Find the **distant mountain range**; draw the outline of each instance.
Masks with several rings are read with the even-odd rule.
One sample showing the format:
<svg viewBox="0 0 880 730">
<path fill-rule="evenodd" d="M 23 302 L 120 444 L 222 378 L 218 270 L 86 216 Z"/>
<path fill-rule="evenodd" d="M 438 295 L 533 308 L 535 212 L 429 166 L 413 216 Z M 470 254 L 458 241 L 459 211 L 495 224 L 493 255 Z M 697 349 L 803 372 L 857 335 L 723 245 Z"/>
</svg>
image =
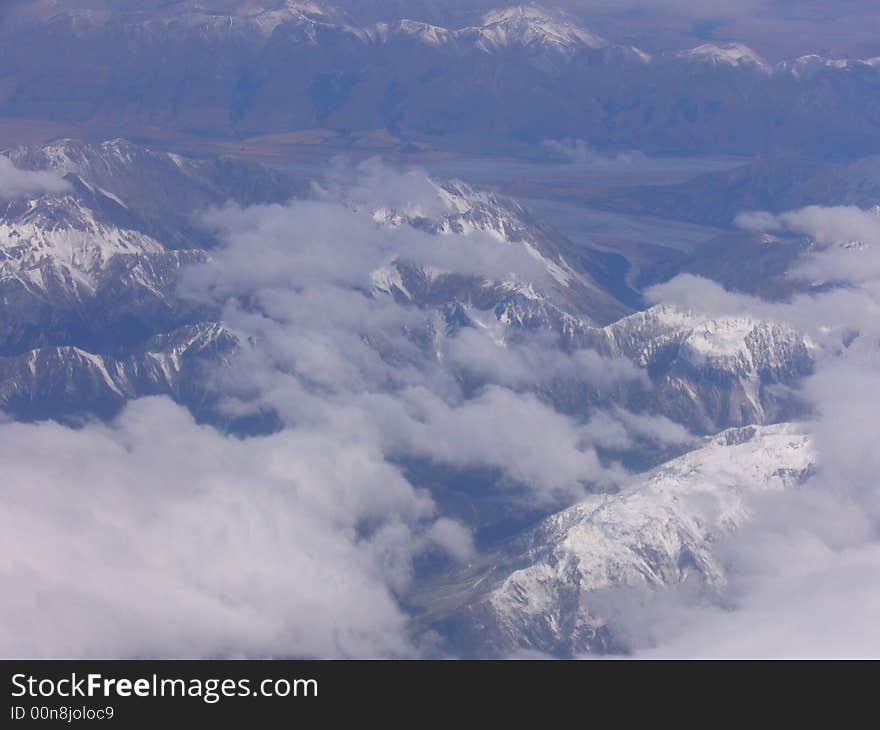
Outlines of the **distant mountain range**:
<svg viewBox="0 0 880 730">
<path fill-rule="evenodd" d="M 0 115 L 111 125 L 134 130 L 154 127 L 221 136 L 252 135 L 323 128 L 344 133 L 384 129 L 397 140 L 450 148 L 501 152 L 525 148 L 537 150 L 543 140 L 573 138 L 604 148 L 641 149 L 650 153 L 686 152 L 773 153 L 796 150 L 821 156 L 855 156 L 880 151 L 877 130 L 880 120 L 879 59 L 828 59 L 812 55 L 772 65 L 742 43 L 704 44 L 686 51 L 653 55 L 600 37 L 562 12 L 531 4 L 493 10 L 472 26 L 449 28 L 405 18 L 363 26 L 327 4 L 291 1 L 214 3 L 210 12 L 196 1 L 110 10 L 100 3 L 80 3 L 77 9 L 40 1 L 0 29 L 5 53 L 0 61 Z"/>
<path fill-rule="evenodd" d="M 665 218 L 729 227 L 742 211 L 759 210 L 777 213 L 813 205 L 851 205 L 870 208 L 880 204 L 880 155 L 871 155 L 847 162 L 830 162 L 804 157 L 789 156 L 760 158 L 736 168 L 700 175 L 684 183 L 674 185 L 642 187 L 599 201 L 604 205 L 617 209 L 648 214 Z"/>
</svg>

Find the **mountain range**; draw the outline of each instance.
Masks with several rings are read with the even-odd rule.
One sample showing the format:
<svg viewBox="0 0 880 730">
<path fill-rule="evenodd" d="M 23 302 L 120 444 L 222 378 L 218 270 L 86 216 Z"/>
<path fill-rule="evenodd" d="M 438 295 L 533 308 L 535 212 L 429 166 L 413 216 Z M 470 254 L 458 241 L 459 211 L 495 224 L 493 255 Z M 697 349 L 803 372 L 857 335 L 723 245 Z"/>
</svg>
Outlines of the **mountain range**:
<svg viewBox="0 0 880 730">
<path fill-rule="evenodd" d="M 93 144 L 64 139 L 45 146 L 11 148 L 6 155 L 21 169 L 54 172 L 70 184 L 68 189 L 5 202 L 0 212 L 0 291 L 6 304 L 0 322 L 0 353 L 3 357 L 2 404 L 22 416 L 56 416 L 83 411 L 111 414 L 129 398 L 166 392 L 193 407 L 203 408 L 210 399 L 199 385 L 201 358 L 224 358 L 235 349 L 235 337 L 221 326 L 219 310 L 178 295 L 179 272 L 210 257 L 216 242 L 209 227 L 199 223 L 198 213 L 232 199 L 242 205 L 309 196 L 308 186 L 283 173 L 231 160 L 200 161 L 152 150 L 121 140 Z M 583 415 L 598 403 L 617 400 L 621 406 L 663 414 L 697 432 L 776 420 L 797 413 L 797 403 L 773 386 L 793 383 L 812 369 L 809 343 L 793 331 L 749 319 L 714 320 L 696 313 L 656 307 L 643 312 L 639 294 L 628 287 L 616 257 L 573 243 L 517 201 L 454 180 L 430 182 L 444 207 L 426 217 L 383 207 L 370 213 L 379 226 L 407 226 L 439 237 L 450 233 L 489 235 L 525 252 L 545 273 L 537 280 L 466 276 L 412 266 L 403 256 L 371 274 L 376 296 L 390 296 L 405 304 L 439 312 L 450 335 L 464 328 L 484 328 L 493 320 L 510 342 L 542 332 L 558 338 L 569 351 L 586 347 L 604 356 L 627 358 L 648 374 L 651 386 L 636 381 L 611 394 L 586 391 L 572 383 L 556 382 L 545 387 L 544 396 L 566 412 Z"/>
<path fill-rule="evenodd" d="M 406 18 L 360 26 L 342 10 L 311 1 L 213 3 L 210 10 L 196 1 L 157 4 L 59 3 L 46 0 L 24 6 L 0 28 L 5 53 L 0 63 L 0 111 L 4 116 L 127 129 L 143 134 L 156 129 L 232 138 L 307 130 L 329 130 L 342 135 L 381 130 L 401 147 L 540 153 L 542 141 L 577 138 L 604 149 L 639 149 L 651 154 L 690 153 L 780 154 L 793 151 L 820 157 L 852 157 L 880 151 L 877 140 L 879 62 L 875 59 L 831 59 L 810 55 L 772 65 L 740 43 L 702 44 L 690 50 L 654 54 L 598 36 L 563 12 L 532 4 L 495 9 L 466 27 L 449 28 Z M 837 112 L 856 98 L 847 115 Z"/>
<path fill-rule="evenodd" d="M 796 421 L 809 413 L 796 388 L 813 370 L 817 345 L 791 327 L 749 316 L 719 317 L 670 305 L 648 306 L 626 278 L 623 257 L 573 242 L 520 201 L 455 179 L 424 178 L 434 206 L 378 205 L 350 190 L 305 184 L 299 175 L 230 159 L 193 159 L 118 139 L 95 143 L 63 138 L 49 144 L 9 148 L 3 154 L 19 171 L 49 173 L 64 183 L 7 198 L 0 207 L 0 407 L 19 420 L 55 419 L 78 424 L 89 418 L 112 419 L 129 400 L 163 394 L 186 406 L 197 419 L 243 436 L 277 429 L 276 419 L 236 421 L 218 406 L 224 394 L 217 378 L 253 345 L 229 327 L 220 306 L 183 295 L 181 275 L 221 254 L 224 243 L 205 221 L 205 212 L 226 205 L 276 205 L 332 194 L 385 234 L 407 229 L 442 243 L 443 236 L 486 237 L 533 264 L 531 277 L 487 271 L 465 275 L 417 264 L 400 249 L 369 274 L 369 298 L 391 300 L 419 313 L 425 328 L 412 333 L 423 363 L 437 363 L 444 356 L 443 343 L 468 331 L 489 333 L 501 348 L 528 347 L 531 342 L 552 342 L 566 354 L 592 353 L 605 363 L 624 362 L 637 375 L 608 383 L 573 370 L 538 378 L 527 389 L 542 402 L 582 423 L 599 412 L 630 413 L 630 418 L 667 419 L 684 434 L 676 442 L 658 445 L 648 437 L 626 447 L 599 447 L 603 457 L 624 463 L 634 474 L 613 490 L 600 488 L 566 509 L 500 501 L 478 485 L 493 478 L 466 469 L 445 473 L 434 464 L 401 460 L 414 482 L 431 491 L 450 516 L 472 521 L 479 552 L 464 565 L 427 565 L 403 600 L 417 635 L 441 636 L 441 652 L 462 656 L 506 656 L 527 651 L 559 656 L 630 651 L 629 630 L 619 617 L 621 599 L 685 587 L 715 599 L 724 587 L 725 570 L 713 546 L 748 519 L 750 494 L 793 488 L 811 474 L 816 460 L 810 439 Z M 475 372 L 458 374 L 466 393 L 490 386 L 492 378 Z"/>
<path fill-rule="evenodd" d="M 445 338 L 469 329 L 487 330 L 511 348 L 537 335 L 555 337 L 566 352 L 591 351 L 604 358 L 625 360 L 646 376 L 607 387 L 562 374 L 535 385 L 534 394 L 560 411 L 582 420 L 601 409 L 622 409 L 649 417 L 664 417 L 703 437 L 663 450 L 640 442 L 630 452 L 609 451 L 639 473 L 615 490 L 601 491 L 559 512 L 507 505 L 502 508 L 467 484 L 481 476 L 453 473 L 454 491 L 445 496 L 436 468 L 407 465 L 417 482 L 429 485 L 450 514 L 473 520 L 481 549 L 465 566 L 428 567 L 405 600 L 416 635 L 442 636 L 442 652 L 462 656 L 507 656 L 529 651 L 555 656 L 629 652 L 631 630 L 620 617 L 621 607 L 649 599 L 656 592 L 684 587 L 717 598 L 725 583 L 725 572 L 713 544 L 748 519 L 749 494 L 794 487 L 812 473 L 815 459 L 809 438 L 792 421 L 806 413 L 792 388 L 813 370 L 813 343 L 791 328 L 749 317 L 716 318 L 666 305 L 646 308 L 609 254 L 574 244 L 519 201 L 455 180 L 428 179 L 441 206 L 432 210 L 369 206 L 366 212 L 377 227 L 390 231 L 405 227 L 439 238 L 452 234 L 490 237 L 523 252 L 538 265 L 534 279 L 452 274 L 410 263 L 403 252 L 372 273 L 373 297 L 387 297 L 441 319 Z M 228 328 L 217 308 L 180 296 L 180 273 L 212 258 L 221 242 L 200 217 L 205 210 L 233 201 L 245 205 L 309 198 L 316 189 L 285 173 L 231 160 L 194 160 L 117 139 L 96 144 L 72 140 L 6 150 L 5 155 L 18 169 L 55 174 L 66 187 L 12 197 L 0 207 L 0 290 L 5 304 L 0 329 L 0 405 L 15 418 L 78 421 L 85 417 L 111 418 L 128 401 L 148 395 L 167 395 L 189 408 L 197 418 L 243 434 L 271 430 L 273 421 L 232 423 L 218 408 L 217 372 L 233 363 L 247 344 Z M 428 339 L 423 354 L 430 362 L 437 344 Z M 342 191 L 346 206 L 365 205 Z"/>
</svg>

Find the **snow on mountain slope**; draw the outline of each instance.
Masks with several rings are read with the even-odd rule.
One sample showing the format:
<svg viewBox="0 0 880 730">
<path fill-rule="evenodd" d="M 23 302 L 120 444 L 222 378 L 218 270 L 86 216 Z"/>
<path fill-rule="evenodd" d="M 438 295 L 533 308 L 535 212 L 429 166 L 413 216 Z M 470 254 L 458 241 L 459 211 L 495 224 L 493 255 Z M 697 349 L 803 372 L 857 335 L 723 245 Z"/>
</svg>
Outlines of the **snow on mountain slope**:
<svg viewBox="0 0 880 730">
<path fill-rule="evenodd" d="M 435 607 L 424 620 L 455 637 L 457 646 L 477 655 L 498 655 L 529 649 L 560 655 L 625 650 L 625 646 L 607 621 L 613 612 L 613 592 L 622 589 L 658 590 L 693 579 L 710 592 L 725 584 L 724 568 L 713 553 L 713 542 L 748 520 L 750 494 L 790 488 L 804 480 L 814 467 L 815 453 L 809 438 L 796 424 L 733 429 L 706 440 L 703 446 L 638 477 L 615 494 L 596 495 L 543 521 L 537 528 L 503 546 L 428 594 Z"/>
<path fill-rule="evenodd" d="M 185 15 L 177 14 L 170 16 L 180 22 L 183 17 L 193 26 L 205 27 L 209 24 L 221 32 L 232 28 L 234 23 L 253 25 L 267 38 L 280 26 L 300 26 L 305 32 L 296 36 L 314 44 L 319 42 L 318 30 L 340 33 L 366 41 L 387 42 L 398 39 L 410 38 L 434 46 L 460 44 L 462 48 L 473 47 L 487 54 L 511 47 L 532 48 L 568 53 L 578 48 L 601 48 L 607 45 L 607 41 L 579 26 L 564 12 L 546 9 L 534 3 L 503 8 L 489 12 L 482 19 L 480 25 L 454 29 L 428 24 L 415 19 L 401 18 L 392 22 L 379 23 L 365 28 L 357 27 L 331 6 L 307 2 L 284 2 L 274 7 L 262 3 L 255 5 L 247 3 L 228 15 L 214 16 L 200 13 L 195 9 Z"/>
<path fill-rule="evenodd" d="M 292 189 L 287 182 L 270 173 L 220 161 L 195 161 L 117 140 L 94 144 L 63 140 L 40 147 L 18 147 L 7 153 L 21 169 L 49 171 L 65 177 L 71 189 L 62 193 L 45 193 L 7 203 L 0 211 L 0 293 L 7 305 L 0 314 L 0 354 L 13 357 L 37 348 L 60 347 L 54 357 L 67 358 L 70 371 L 92 372 L 91 359 L 76 354 L 125 351 L 152 335 L 217 315 L 178 297 L 175 288 L 181 266 L 205 259 L 208 253 L 198 246 L 210 232 L 189 229 L 200 210 L 232 199 L 242 204 L 277 197 Z M 387 226 L 407 225 L 437 237 L 440 246 L 446 237 L 473 239 L 476 253 L 490 240 L 518 251 L 515 258 L 533 260 L 536 278 L 497 275 L 505 266 L 502 253 L 492 275 L 457 276 L 434 267 L 418 268 L 402 260 L 391 261 L 384 271 L 372 272 L 377 293 L 402 297 L 409 303 L 445 310 L 452 316 L 461 307 L 471 307 L 515 328 L 570 330 L 613 320 L 631 310 L 604 289 L 604 270 L 585 267 L 589 252 L 568 250 L 571 244 L 515 201 L 456 182 L 425 182 L 426 203 L 368 209 L 375 223 Z M 127 395 L 136 391 L 114 381 L 116 390 Z M 370 205 L 358 199 L 344 199 L 343 205 Z"/>
<path fill-rule="evenodd" d="M 880 58 L 847 58 L 837 59 L 827 58 L 817 54 L 806 54 L 795 59 L 782 61 L 774 65 L 770 64 L 756 51 L 741 43 L 732 42 L 720 44 L 708 43 L 673 54 L 676 59 L 703 64 L 718 68 L 732 68 L 756 70 L 767 76 L 784 76 L 789 75 L 801 81 L 807 81 L 822 72 L 840 72 L 851 73 L 862 72 L 875 73 L 880 67 Z"/>
<path fill-rule="evenodd" d="M 0 354 L 11 355 L 49 345 L 72 345 L 89 349 L 128 345 L 158 333 L 211 316 L 176 296 L 176 283 L 181 267 L 204 259 L 205 250 L 215 243 L 212 233 L 198 222 L 200 212 L 231 200 L 240 204 L 284 202 L 301 189 L 290 177 L 249 163 L 222 159 L 194 160 L 150 149 L 119 139 L 94 144 L 65 138 L 45 145 L 15 147 L 3 153 L 17 169 L 52 173 L 65 181 L 66 190 L 40 191 L 0 203 L 0 295 L 5 306 L 0 310 Z"/>
<path fill-rule="evenodd" d="M 399 40 L 413 40 L 429 46 L 441 47 L 456 43 L 457 39 L 455 31 L 444 27 L 409 19 L 402 19 L 391 23 L 381 22 L 367 29 L 367 33 L 372 41 L 387 44 Z"/>
<path fill-rule="evenodd" d="M 302 186 L 283 174 L 249 163 L 224 159 L 198 160 L 148 148 L 122 139 L 91 143 L 70 139 L 62 139 L 45 145 L 19 146 L 5 151 L 5 155 L 20 169 L 53 172 L 61 176 L 75 175 L 93 194 L 96 190 L 105 196 L 109 195 L 130 213 L 128 227 L 137 227 L 171 248 L 193 248 L 211 245 L 204 232 L 194 225 L 193 214 L 206 208 L 233 200 L 243 204 L 285 201 L 302 190 Z"/>
<path fill-rule="evenodd" d="M 709 64 L 713 66 L 721 66 L 751 68 L 759 70 L 764 73 L 770 73 L 772 68 L 757 52 L 741 43 L 728 43 L 724 44 L 703 44 L 694 48 L 678 53 L 679 58 L 693 60 Z"/>
<path fill-rule="evenodd" d="M 188 316 L 175 300 L 174 283 L 181 266 L 199 260 L 204 255 L 199 249 L 170 250 L 149 231 L 162 232 L 132 210 L 118 195 L 86 180 L 87 166 L 77 164 L 57 146 L 51 146 L 44 151 L 69 184 L 69 190 L 61 193 L 46 192 L 0 205 L 0 295 L 4 305 L 0 314 L 0 353 L 8 355 L 49 344 L 94 346 L 114 340 L 119 344 L 186 322 Z"/>
<path fill-rule="evenodd" d="M 99 354 L 74 346 L 44 347 L 14 356 L 0 357 L 0 408 L 22 418 L 41 418 L 83 413 L 94 413 L 104 416 L 113 415 L 127 399 L 151 395 L 168 395 L 196 404 L 208 394 L 202 366 L 218 364 L 238 347 L 236 338 L 217 322 L 183 327 L 155 337 L 124 354 Z"/>
<path fill-rule="evenodd" d="M 798 417 L 803 411 L 795 392 L 777 386 L 791 386 L 813 370 L 812 344 L 799 333 L 783 325 L 744 317 L 716 319 L 667 305 L 658 305 L 623 318 L 601 329 L 587 329 L 573 340 L 579 346 L 589 347 L 609 356 L 625 357 L 647 370 L 652 382 L 653 408 L 699 433 L 711 433 L 726 427 L 766 423 Z"/>
<path fill-rule="evenodd" d="M 100 218 L 99 214 L 83 200 L 73 195 L 60 195 L 26 200 L 20 204 L 8 206 L 0 217 L 0 282 L 10 279 L 18 280 L 27 288 L 46 292 L 50 274 L 53 279 L 69 281 L 73 287 L 94 291 L 96 277 L 116 254 L 157 254 L 166 251 L 161 243 L 139 231 L 116 226 Z"/>
<path fill-rule="evenodd" d="M 481 27 L 460 30 L 461 35 L 473 37 L 478 48 L 486 53 L 513 46 L 547 48 L 564 52 L 583 47 L 595 49 L 607 46 L 606 40 L 579 26 L 566 14 L 560 11 L 550 11 L 536 4 L 531 3 L 526 5 L 517 5 L 492 11 L 483 16 Z"/>
<path fill-rule="evenodd" d="M 549 10 L 534 4 L 507 7 L 489 12 L 481 20 L 480 24 L 454 29 L 409 19 L 378 23 L 364 30 L 372 42 L 387 45 L 403 40 L 415 41 L 435 48 L 448 48 L 458 53 L 474 50 L 482 54 L 492 54 L 512 49 L 548 52 L 566 57 L 581 49 L 602 49 L 610 46 L 606 40 L 581 27 L 568 15 L 560 11 Z"/>
<path fill-rule="evenodd" d="M 639 412 L 661 413 L 699 433 L 712 433 L 726 427 L 773 422 L 799 416 L 803 410 L 794 392 L 782 386 L 794 385 L 813 368 L 810 345 L 801 335 L 784 326 L 748 318 L 714 319 L 663 305 L 625 316 L 624 306 L 608 294 L 609 279 L 600 269 L 571 265 L 576 260 L 566 241 L 528 217 L 530 213 L 514 202 L 452 181 L 439 186 L 444 212 L 374 210 L 373 218 L 384 225 L 410 224 L 438 234 L 483 234 L 523 248 L 540 262 L 547 276 L 526 280 L 515 277 L 494 281 L 480 277 L 471 279 L 435 270 L 426 271 L 398 259 L 372 274 L 375 290 L 423 306 L 441 307 L 451 331 L 466 325 L 489 333 L 498 342 L 516 341 L 525 330 L 555 333 L 568 347 L 595 350 L 607 356 L 627 358 L 647 373 L 653 386 L 647 392 L 638 382 L 614 393 L 620 404 Z M 558 408 L 576 415 L 588 412 L 598 394 L 559 386 L 543 394 Z M 603 320 L 614 323 L 599 327 Z"/>
<path fill-rule="evenodd" d="M 779 66 L 771 67 L 742 44 L 706 44 L 682 53 L 657 51 L 652 58 L 624 42 L 606 42 L 565 15 L 527 3 L 494 11 L 481 20 L 467 21 L 464 13 L 450 13 L 399 3 L 381 13 L 353 11 L 358 20 L 332 11 L 332 4 L 250 3 L 168 3 L 144 9 L 132 1 L 116 12 L 78 13 L 61 8 L 6 34 L 1 72 L 8 87 L 0 102 L 7 115 L 39 119 L 51 109 L 58 121 L 115 123 L 134 131 L 137 125 L 164 125 L 173 130 L 198 130 L 210 136 L 260 136 L 320 128 L 338 133 L 340 138 L 360 138 L 370 130 L 392 130 L 401 147 L 413 143 L 453 149 L 508 154 L 555 139 L 578 136 L 601 141 L 610 149 L 640 149 L 647 154 L 722 153 L 747 156 L 793 153 L 817 159 L 876 152 L 876 62 L 823 63 L 817 78 L 799 69 L 796 76 Z M 115 69 L 115 73 L 94 73 L 64 64 L 88 49 L 89 67 Z M 69 89 L 77 89 L 78 104 L 56 104 Z M 825 76 L 846 80 L 846 84 L 824 83 Z M 761 120 L 776 119 L 771 129 Z"/>
<path fill-rule="evenodd" d="M 56 26 L 63 25 L 81 37 L 86 37 L 121 20 L 128 30 L 133 49 L 148 44 L 164 43 L 170 38 L 181 38 L 195 42 L 215 43 L 221 41 L 264 43 L 279 26 L 301 27 L 303 39 L 315 41 L 318 27 L 323 26 L 341 31 L 357 32 L 355 28 L 349 26 L 343 13 L 328 5 L 302 0 L 281 0 L 273 1 L 244 0 L 237 2 L 214 3 L 210 5 L 193 0 L 178 2 L 164 3 L 151 11 L 130 8 L 116 15 L 112 11 L 72 9 L 53 13 L 48 21 Z"/>
<path fill-rule="evenodd" d="M 850 73 L 863 71 L 874 72 L 880 70 L 880 57 L 860 59 L 831 59 L 815 54 L 807 54 L 790 61 L 783 61 L 776 67 L 779 73 L 789 73 L 799 80 L 808 80 L 820 73 L 825 71 Z"/>
<path fill-rule="evenodd" d="M 566 13 L 531 3 L 501 8 L 487 13 L 477 25 L 460 28 L 448 28 L 404 17 L 363 27 L 356 25 L 341 11 L 329 4 L 295 0 L 286 0 L 279 2 L 239 2 L 225 8 L 206 9 L 202 3 L 188 2 L 169 4 L 151 15 L 131 14 L 122 16 L 138 43 L 160 43 L 164 38 L 177 36 L 212 43 L 228 39 L 260 46 L 268 43 L 275 32 L 282 28 L 287 39 L 317 47 L 327 39 L 344 37 L 368 45 L 375 43 L 387 44 L 400 40 L 414 40 L 432 46 L 444 46 L 490 53 L 512 48 L 550 51 L 566 55 L 582 48 L 598 49 L 608 46 L 607 41 L 579 25 Z M 71 30 L 86 34 L 107 25 L 114 18 L 106 13 L 70 11 L 56 14 L 54 23 L 67 23 Z"/>
<path fill-rule="evenodd" d="M 474 305 L 483 310 L 492 309 L 499 321 L 523 327 L 547 326 L 562 332 L 570 332 L 592 324 L 612 321 L 632 310 L 609 292 L 607 273 L 598 259 L 591 259 L 591 252 L 582 248 L 576 252 L 570 242 L 516 201 L 494 193 L 478 190 L 460 181 L 429 181 L 437 200 L 429 209 L 397 210 L 384 207 L 372 211 L 373 219 L 383 225 L 396 226 L 404 223 L 439 236 L 455 235 L 464 236 L 485 235 L 523 251 L 540 266 L 545 276 L 530 280 L 515 275 L 499 280 L 488 277 L 474 277 L 466 284 L 460 276 L 449 276 L 445 272 L 416 270 L 404 260 L 393 261 L 388 266 L 398 268 L 394 274 L 387 268 L 373 274 L 380 290 L 394 294 L 391 282 L 397 282 L 396 290 L 410 301 Z"/>
<path fill-rule="evenodd" d="M 628 316 L 604 328 L 599 336 L 605 339 L 607 352 L 626 356 L 647 367 L 656 361 L 659 354 L 674 345 L 676 357 L 696 368 L 721 369 L 735 374 L 786 373 L 794 362 L 809 357 L 810 342 L 789 327 L 746 317 L 733 317 L 713 319 L 694 311 L 686 310 L 670 305 L 657 305 L 648 309 Z"/>
<path fill-rule="evenodd" d="M 238 9 L 236 15 L 246 19 L 258 27 L 263 35 L 268 37 L 279 25 L 291 22 L 311 24 L 321 22 L 337 22 L 341 20 L 338 13 L 325 6 L 306 0 L 286 0 L 276 5 L 261 3 L 248 3 Z"/>
<path fill-rule="evenodd" d="M 638 301 L 619 300 L 621 271 L 591 249 L 575 245 L 514 200 L 458 182 L 421 179 L 414 203 L 382 204 L 361 191 L 339 191 L 342 204 L 363 208 L 379 226 L 410 226 L 438 237 L 457 236 L 485 248 L 487 238 L 511 249 L 511 257 L 534 262 L 535 274 L 500 274 L 496 263 L 494 274 L 452 274 L 437 267 L 418 267 L 399 256 L 371 274 L 376 293 L 438 312 L 450 335 L 462 327 L 493 330 L 499 342 L 512 342 L 538 331 L 559 338 L 564 347 L 592 349 L 606 355 L 627 357 L 651 377 L 650 392 L 635 383 L 614 396 L 637 412 L 662 413 L 700 434 L 721 428 L 797 417 L 795 404 L 773 386 L 793 384 L 812 367 L 808 347 L 796 334 L 765 323 L 741 320 L 717 322 L 669 309 L 657 308 L 629 316 Z M 21 167 L 66 174 L 72 190 L 8 203 L 0 212 L 0 288 L 7 305 L 0 314 L 0 354 L 12 355 L 47 346 L 75 346 L 98 353 L 112 344 L 130 346 L 158 333 L 216 316 L 176 297 L 174 288 L 181 265 L 204 259 L 205 251 L 190 246 L 203 240 L 188 232 L 195 211 L 231 197 L 244 203 L 286 194 L 289 185 L 267 173 L 216 161 L 194 161 L 115 140 L 95 145 L 66 140 L 39 148 L 17 148 L 9 154 Z M 544 396 L 565 412 L 584 415 L 601 395 L 555 383 Z M 185 250 L 168 250 L 169 239 Z"/>
</svg>

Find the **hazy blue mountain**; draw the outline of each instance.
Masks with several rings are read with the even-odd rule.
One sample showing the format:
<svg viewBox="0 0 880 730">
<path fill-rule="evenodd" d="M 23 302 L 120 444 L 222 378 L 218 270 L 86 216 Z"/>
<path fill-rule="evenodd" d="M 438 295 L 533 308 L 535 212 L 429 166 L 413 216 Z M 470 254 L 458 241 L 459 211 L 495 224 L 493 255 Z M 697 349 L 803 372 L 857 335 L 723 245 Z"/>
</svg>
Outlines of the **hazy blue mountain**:
<svg viewBox="0 0 880 730">
<path fill-rule="evenodd" d="M 618 209 L 637 211 L 661 217 L 725 226 L 731 225 L 738 214 L 745 211 L 758 210 L 778 213 L 814 205 L 850 205 L 870 208 L 880 203 L 880 156 L 873 155 L 846 162 L 827 162 L 805 157 L 782 156 L 761 158 L 731 170 L 700 175 L 687 182 L 674 185 L 637 188 L 604 202 Z"/>
<path fill-rule="evenodd" d="M 8 25 L 0 71 L 5 78 L 0 114 L 136 128 L 158 126 L 190 132 L 235 136 L 323 128 L 339 131 L 387 130 L 402 140 L 420 140 L 445 148 L 509 151 L 550 139 L 579 138 L 603 148 L 754 154 L 798 151 L 823 156 L 854 156 L 880 150 L 876 132 L 880 116 L 878 63 L 872 59 L 831 60 L 812 55 L 772 66 L 741 43 L 702 44 L 689 51 L 653 54 L 599 36 L 565 13 L 531 4 L 493 10 L 460 26 L 432 25 L 416 14 L 367 23 L 321 2 L 223 2 L 206 11 L 196 2 L 128 6 L 111 12 L 106 2 L 75 8 L 39 3 L 25 19 Z"/>
</svg>

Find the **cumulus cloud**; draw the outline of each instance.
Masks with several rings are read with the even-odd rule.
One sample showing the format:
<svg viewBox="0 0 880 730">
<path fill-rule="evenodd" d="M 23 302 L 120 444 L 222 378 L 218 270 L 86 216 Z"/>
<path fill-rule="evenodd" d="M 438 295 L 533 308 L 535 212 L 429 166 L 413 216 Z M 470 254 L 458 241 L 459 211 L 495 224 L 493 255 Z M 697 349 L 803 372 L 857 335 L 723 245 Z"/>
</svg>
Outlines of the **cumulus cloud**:
<svg viewBox="0 0 880 730">
<path fill-rule="evenodd" d="M 618 407 L 605 411 L 601 411 L 592 416 L 585 429 L 589 436 L 589 440 L 599 446 L 610 449 L 622 450 L 632 448 L 639 439 L 666 446 L 682 446 L 694 443 L 694 436 L 687 429 L 664 416 L 644 414 L 635 414 Z"/>
<path fill-rule="evenodd" d="M 837 287 L 825 291 L 821 294 L 800 294 L 793 296 L 789 302 L 769 302 L 756 297 L 726 290 L 716 282 L 689 274 L 677 276 L 664 284 L 653 286 L 645 293 L 648 302 L 664 302 L 714 317 L 739 316 L 784 324 L 809 336 L 812 342 L 824 345 L 823 352 L 832 353 L 851 339 L 852 333 L 872 327 L 877 311 L 877 286 L 870 282 L 859 286 Z M 841 249 L 841 255 L 849 255 L 847 249 Z"/>
<path fill-rule="evenodd" d="M 132 403 L 114 424 L 75 430 L 52 424 L 5 424 L 0 439 L 3 493 L 0 622 L 0 654 L 7 656 L 355 656 L 404 655 L 411 651 L 403 636 L 403 618 L 392 592 L 405 586 L 420 538 L 435 539 L 418 526 L 432 517 L 433 504 L 363 443 L 335 443 L 315 433 L 287 431 L 263 439 L 239 440 L 195 424 L 184 410 L 164 399 L 150 399 Z M 441 532 L 440 543 L 452 541 Z"/>
<path fill-rule="evenodd" d="M 426 392 L 406 394 L 415 418 L 400 434 L 400 447 L 415 455 L 424 455 L 437 462 L 463 467 L 490 467 L 500 469 L 512 479 L 532 487 L 538 494 L 572 499 L 583 495 L 588 484 L 609 486 L 624 476 L 623 471 L 601 464 L 586 431 L 578 422 L 557 412 L 533 395 L 515 393 L 500 386 L 489 386 L 476 397 L 451 408 L 447 404 Z"/>
<path fill-rule="evenodd" d="M 372 211 L 389 209 L 410 217 L 434 218 L 449 211 L 448 203 L 437 184 L 421 169 L 400 170 L 387 165 L 379 158 L 370 158 L 357 165 L 354 175 L 350 161 L 342 156 L 333 160 L 321 184 L 316 184 L 315 188 L 322 197 L 354 208 Z"/>
<path fill-rule="evenodd" d="M 474 328 L 464 328 L 443 343 L 444 354 L 448 361 L 470 375 L 487 381 L 512 387 L 548 384 L 555 380 L 582 381 L 598 387 L 610 387 L 622 382 L 631 381 L 647 384 L 648 379 L 644 370 L 637 367 L 630 360 L 619 357 L 605 357 L 592 350 L 582 349 L 567 353 L 555 346 L 548 338 L 537 335 L 524 340 L 499 346 L 496 334 Z"/>
<path fill-rule="evenodd" d="M 880 639 L 877 635 L 876 618 L 880 609 L 880 551 L 875 544 L 860 550 L 827 551 L 820 545 L 821 556 L 811 556 L 808 562 L 811 568 L 796 576 L 772 558 L 768 567 L 771 573 L 741 586 L 742 595 L 731 609 L 708 609 L 692 613 L 684 631 L 642 655 L 649 657 L 759 658 L 877 658 Z M 800 562 L 813 545 L 803 544 L 787 555 Z M 824 587 L 820 594 L 817 584 Z"/>
<path fill-rule="evenodd" d="M 7 157 L 0 155 L 0 200 L 7 200 L 48 193 L 60 193 L 69 190 L 71 186 L 66 180 L 54 173 L 45 171 L 31 171 L 18 169 Z"/>
</svg>

